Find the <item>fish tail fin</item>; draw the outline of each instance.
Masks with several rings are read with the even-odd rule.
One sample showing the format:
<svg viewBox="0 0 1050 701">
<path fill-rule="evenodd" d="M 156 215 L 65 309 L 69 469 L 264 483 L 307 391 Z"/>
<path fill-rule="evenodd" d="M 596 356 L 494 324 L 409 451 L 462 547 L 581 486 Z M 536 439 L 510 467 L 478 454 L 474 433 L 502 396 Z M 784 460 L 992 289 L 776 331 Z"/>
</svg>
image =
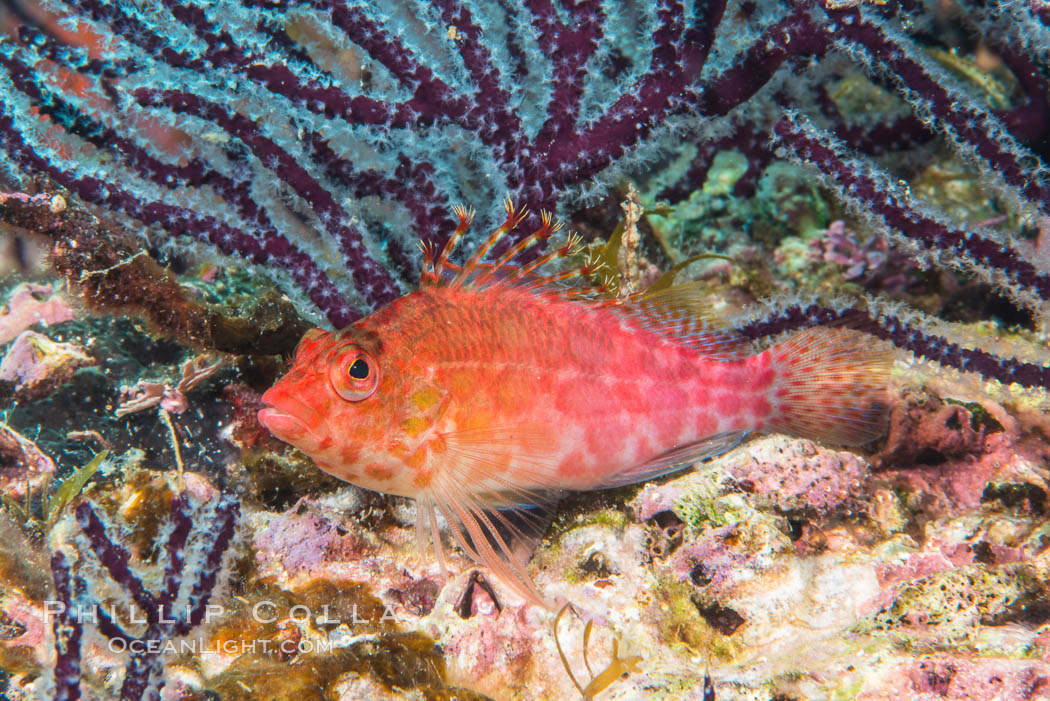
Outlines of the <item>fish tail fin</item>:
<svg viewBox="0 0 1050 701">
<path fill-rule="evenodd" d="M 769 430 L 834 444 L 856 445 L 872 441 L 886 433 L 888 412 L 888 387 L 895 354 L 888 344 L 868 334 L 848 328 L 827 326 L 803 330 L 756 357 L 765 356 L 776 373 L 774 410 L 768 425 Z"/>
</svg>

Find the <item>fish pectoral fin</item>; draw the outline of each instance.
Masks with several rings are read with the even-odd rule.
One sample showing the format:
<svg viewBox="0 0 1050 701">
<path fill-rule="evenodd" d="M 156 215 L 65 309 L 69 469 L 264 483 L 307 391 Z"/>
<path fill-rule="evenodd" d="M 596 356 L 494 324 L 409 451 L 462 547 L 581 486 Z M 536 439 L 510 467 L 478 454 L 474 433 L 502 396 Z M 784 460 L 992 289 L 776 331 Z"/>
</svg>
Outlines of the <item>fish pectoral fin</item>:
<svg viewBox="0 0 1050 701">
<path fill-rule="evenodd" d="M 734 448 L 747 437 L 749 431 L 730 431 L 711 435 L 695 442 L 671 450 L 653 459 L 616 474 L 594 488 L 599 489 L 614 488 L 633 484 L 676 472 L 694 463 L 723 454 Z"/>
<path fill-rule="evenodd" d="M 550 608 L 552 604 L 546 600 L 526 572 L 526 565 L 536 541 L 543 535 L 553 516 L 553 502 L 545 503 L 546 496 L 537 495 L 534 501 L 527 503 L 511 503 L 506 497 L 497 492 L 489 494 L 461 482 L 443 481 L 443 484 L 432 485 L 428 493 L 419 503 L 419 509 L 429 509 L 431 513 L 418 515 L 419 522 L 425 520 L 433 524 L 431 537 L 439 544 L 436 522 L 436 511 L 441 513 L 458 545 L 477 563 L 489 569 L 503 583 L 530 603 Z M 513 497 L 519 501 L 522 495 L 517 491 Z"/>
<path fill-rule="evenodd" d="M 491 570 L 496 577 L 531 603 L 550 607 L 525 571 L 525 566 L 537 541 L 542 537 L 553 516 L 558 493 L 549 488 L 557 483 L 558 474 L 557 459 L 551 448 L 552 440 L 551 427 L 541 425 L 514 425 L 449 431 L 439 434 L 443 445 L 443 461 L 422 499 L 422 504 L 431 504 L 430 511 L 442 513 L 456 542 L 475 561 Z M 420 515 L 418 522 L 430 523 L 433 516 Z"/>
</svg>

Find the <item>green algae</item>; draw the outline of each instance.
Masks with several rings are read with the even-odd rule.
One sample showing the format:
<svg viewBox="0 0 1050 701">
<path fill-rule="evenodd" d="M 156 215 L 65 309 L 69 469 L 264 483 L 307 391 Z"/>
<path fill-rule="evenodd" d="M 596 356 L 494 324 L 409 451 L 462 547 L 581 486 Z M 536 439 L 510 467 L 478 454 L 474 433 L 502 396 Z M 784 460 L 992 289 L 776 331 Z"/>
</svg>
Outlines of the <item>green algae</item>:
<svg viewBox="0 0 1050 701">
<path fill-rule="evenodd" d="M 778 516 L 755 507 L 747 496 L 732 489 L 730 476 L 719 467 L 711 467 L 696 473 L 674 505 L 673 510 L 686 526 L 690 533 L 699 534 L 712 529 L 734 526 L 738 528 L 733 537 L 735 543 L 749 552 L 757 552 L 768 547 L 777 552 L 783 548 L 783 535 L 780 527 L 782 520 Z"/>
<path fill-rule="evenodd" d="M 983 186 L 978 175 L 966 164 L 956 157 L 935 160 L 927 165 L 910 184 L 912 194 L 960 220 L 972 224 L 996 218 L 1009 211 L 988 189 Z"/>
<path fill-rule="evenodd" d="M 695 472 L 691 475 L 687 489 L 676 501 L 673 508 L 675 514 L 694 532 L 703 530 L 708 527 L 723 525 L 740 520 L 730 513 L 730 506 L 739 507 L 739 502 L 719 503 L 726 491 L 729 478 L 723 471 L 709 468 Z"/>
<path fill-rule="evenodd" d="M 970 415 L 969 421 L 971 428 L 978 431 L 983 429 L 988 433 L 994 433 L 1001 432 L 1005 429 L 1000 422 L 981 404 L 975 401 L 962 401 L 949 398 L 943 398 L 944 403 L 954 405 L 961 406 L 967 410 Z"/>
<path fill-rule="evenodd" d="M 576 583 L 604 578 L 614 573 L 609 570 L 603 555 L 598 551 L 580 559 L 574 558 L 566 564 L 558 563 L 564 552 L 564 540 L 570 534 L 580 529 L 595 526 L 617 533 L 622 533 L 633 521 L 622 508 L 622 501 L 617 501 L 621 508 L 614 508 L 606 503 L 609 499 L 606 493 L 590 493 L 577 497 L 556 514 L 543 539 L 542 544 L 535 554 L 534 561 L 541 566 L 556 566 L 560 568 L 559 576 L 568 582 Z M 593 497 L 598 503 L 589 503 L 588 496 Z"/>
<path fill-rule="evenodd" d="M 981 65 L 976 56 L 964 55 L 954 50 L 946 51 L 932 47 L 927 47 L 923 50 L 934 60 L 968 85 L 978 97 L 983 99 L 987 106 L 995 110 L 1007 110 L 1016 106 L 1012 96 L 1020 92 L 1017 78 L 1007 69 L 1000 65 L 990 69 L 987 65 Z"/>
<path fill-rule="evenodd" d="M 975 641 L 981 624 L 1003 616 L 1010 610 L 1011 605 L 1033 588 L 1033 578 L 1020 566 L 995 569 L 974 565 L 939 572 L 903 583 L 898 587 L 893 602 L 857 625 L 856 632 L 886 631 L 899 633 L 905 640 L 911 636 L 903 629 L 916 626 L 933 633 L 936 639 L 950 646 Z"/>
<path fill-rule="evenodd" d="M 879 120 L 903 116 L 909 113 L 908 105 L 892 92 L 871 82 L 863 72 L 850 70 L 841 78 L 829 81 L 827 90 L 828 95 L 840 112 L 859 118 Z"/>
<path fill-rule="evenodd" d="M 785 162 L 775 162 L 766 167 L 759 178 L 755 195 L 742 197 L 735 194 L 734 187 L 747 170 L 743 156 L 733 149 L 715 153 L 703 186 L 672 207 L 662 207 L 656 195 L 660 188 L 649 187 L 641 193 L 648 222 L 665 255 L 673 264 L 704 253 L 726 253 L 734 245 L 750 246 L 756 243 L 771 248 L 786 237 L 795 236 L 807 239 L 826 227 L 832 215 L 825 193 L 813 183 L 813 179 L 805 169 Z M 761 259 L 749 260 L 746 269 L 761 268 Z"/>
<path fill-rule="evenodd" d="M 670 647 L 684 647 L 690 655 L 698 654 L 714 659 L 730 661 L 740 654 L 743 647 L 729 636 L 723 635 L 710 625 L 701 614 L 695 599 L 695 588 L 688 582 L 682 582 L 670 577 L 660 577 L 652 590 L 654 600 L 652 604 L 659 638 Z"/>
<path fill-rule="evenodd" d="M 563 536 L 574 530 L 588 526 L 596 525 L 620 532 L 633 522 L 626 512 L 623 498 L 616 498 L 617 493 L 628 491 L 625 489 L 612 492 L 590 492 L 573 495 L 559 505 L 545 537 L 549 547 L 556 547 Z"/>
<path fill-rule="evenodd" d="M 700 192 L 706 197 L 727 196 L 731 194 L 734 187 L 739 180 L 747 171 L 749 167 L 749 163 L 746 157 L 738 151 L 719 151 L 712 160 L 707 178 Z"/>
<path fill-rule="evenodd" d="M 31 535 L 38 537 L 45 535 L 56 523 L 72 499 L 79 495 L 86 484 L 102 466 L 110 451 L 106 449 L 99 453 L 86 464 L 73 472 L 70 476 L 63 480 L 52 490 L 50 482 L 46 482 L 42 488 L 39 500 L 40 517 L 38 519 L 29 493 L 24 504 L 18 504 L 0 494 L 0 502 Z"/>
</svg>

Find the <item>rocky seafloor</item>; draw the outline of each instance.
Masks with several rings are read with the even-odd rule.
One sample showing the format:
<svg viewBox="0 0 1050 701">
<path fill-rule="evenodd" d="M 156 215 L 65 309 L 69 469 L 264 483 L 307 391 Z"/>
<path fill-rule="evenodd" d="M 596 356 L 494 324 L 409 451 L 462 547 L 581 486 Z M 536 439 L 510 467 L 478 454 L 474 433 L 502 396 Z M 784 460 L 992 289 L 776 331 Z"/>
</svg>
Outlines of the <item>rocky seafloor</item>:
<svg viewBox="0 0 1050 701">
<path fill-rule="evenodd" d="M 1050 699 L 1050 429 L 1045 396 L 977 382 L 901 354 L 895 367 L 888 435 L 851 452 L 779 435 L 757 436 L 723 456 L 650 483 L 565 498 L 527 568 L 545 595 L 574 604 L 560 613 L 527 604 L 452 547 L 449 574 L 442 573 L 432 551 L 418 552 L 411 503 L 358 489 L 325 475 L 300 453 L 270 437 L 255 419 L 260 394 L 282 369 L 280 359 L 196 353 L 131 318 L 93 314 L 45 268 L 24 266 L 4 273 L 0 325 L 0 495 L 0 691 L 6 699 L 46 699 L 75 688 L 87 699 L 147 698 L 155 687 L 166 700 L 455 698 L 752 699 Z M 881 242 L 857 234 L 791 169 L 771 168 L 754 198 L 734 202 L 730 158 L 690 201 L 643 221 L 639 279 L 704 250 L 732 257 L 698 262 L 687 274 L 710 282 L 712 298 L 731 310 L 768 295 L 821 290 L 891 291 L 953 320 L 971 336 L 1045 355 L 1045 328 L 998 314 L 993 295 L 963 279 L 929 279 Z M 185 266 L 180 281 L 214 297 L 250 294 L 254 283 L 233 270 Z"/>
</svg>

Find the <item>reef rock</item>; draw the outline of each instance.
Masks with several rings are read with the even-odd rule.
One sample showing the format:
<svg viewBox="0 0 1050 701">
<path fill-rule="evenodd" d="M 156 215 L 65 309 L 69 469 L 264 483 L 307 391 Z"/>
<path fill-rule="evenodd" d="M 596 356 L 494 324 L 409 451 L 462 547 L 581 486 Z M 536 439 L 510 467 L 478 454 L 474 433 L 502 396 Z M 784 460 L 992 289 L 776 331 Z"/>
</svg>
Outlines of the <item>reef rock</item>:
<svg viewBox="0 0 1050 701">
<path fill-rule="evenodd" d="M 78 369 L 97 364 L 95 359 L 77 344 L 55 342 L 42 334 L 32 331 L 24 331 L 13 342 L 0 364 L 0 380 L 14 384 L 15 395 L 19 400 L 27 401 L 47 396 L 57 387 L 68 381 Z"/>
<path fill-rule="evenodd" d="M 6 344 L 34 324 L 50 325 L 73 319 L 75 315 L 73 310 L 63 295 L 54 291 L 53 285 L 42 285 L 26 282 L 15 287 L 8 296 L 7 300 L 0 309 L 0 345 Z"/>
</svg>

